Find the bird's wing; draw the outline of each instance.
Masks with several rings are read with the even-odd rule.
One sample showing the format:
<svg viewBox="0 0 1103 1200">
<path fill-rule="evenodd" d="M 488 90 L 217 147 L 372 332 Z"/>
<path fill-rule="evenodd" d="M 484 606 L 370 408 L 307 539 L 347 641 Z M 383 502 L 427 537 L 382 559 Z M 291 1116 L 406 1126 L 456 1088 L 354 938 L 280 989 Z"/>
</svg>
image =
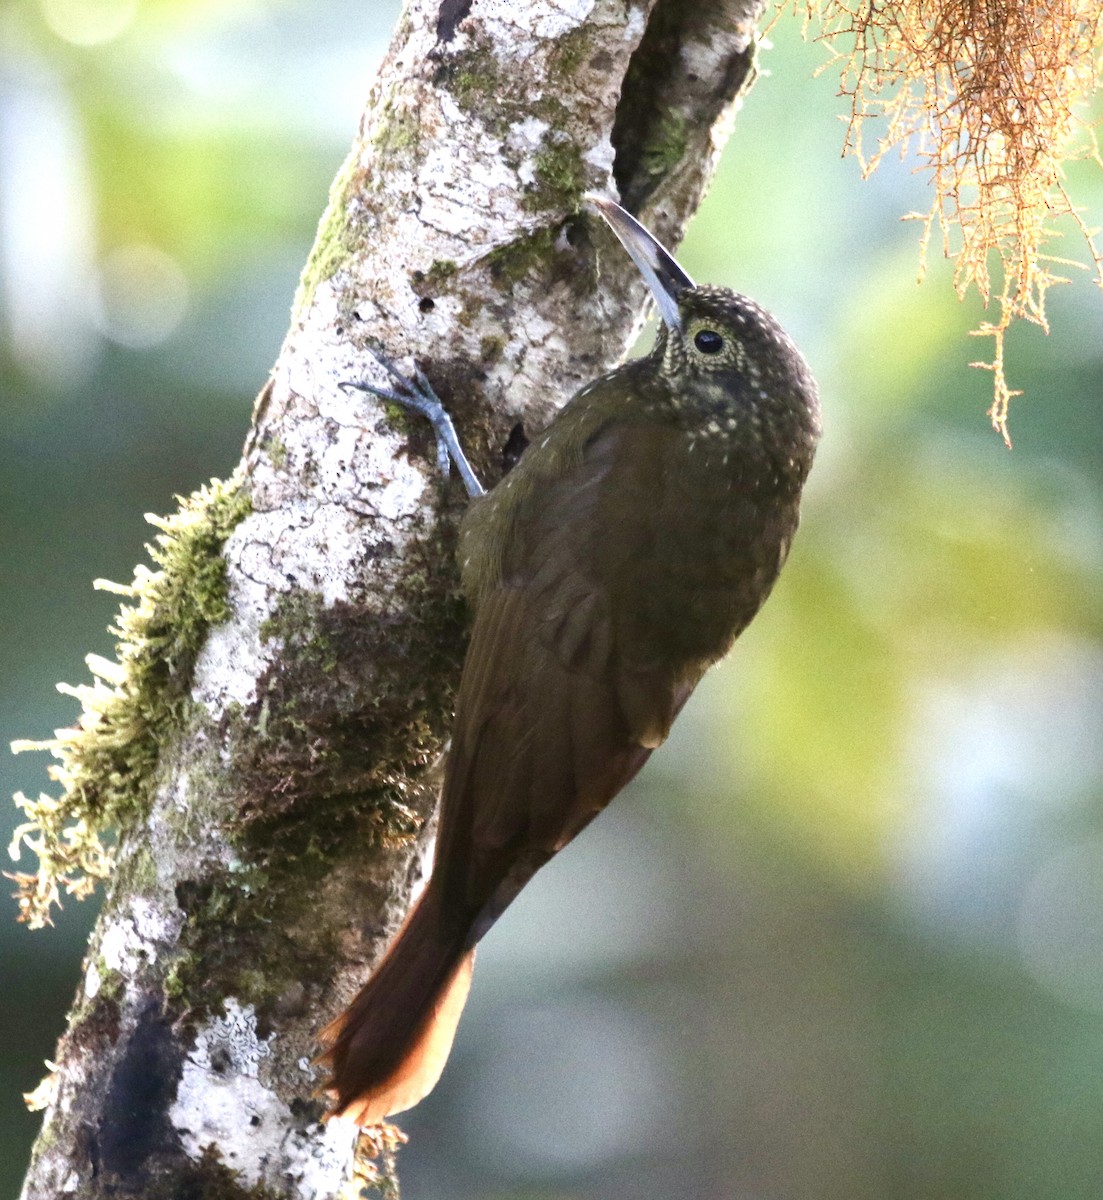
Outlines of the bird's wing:
<svg viewBox="0 0 1103 1200">
<path fill-rule="evenodd" d="M 649 506 L 663 486 L 664 441 L 673 433 L 658 424 L 617 424 L 600 433 L 586 449 L 578 466 L 546 488 L 519 521 L 499 582 L 480 599 L 457 701 L 456 718 L 444 790 L 434 878 L 462 911 L 479 914 L 473 940 L 481 936 L 538 867 L 572 839 L 638 771 L 654 748 L 660 744 L 700 675 L 627 641 L 635 633 L 622 618 L 627 599 L 616 591 L 625 563 L 649 552 Z M 616 496 L 617 519 L 607 511 L 611 494 Z"/>
</svg>

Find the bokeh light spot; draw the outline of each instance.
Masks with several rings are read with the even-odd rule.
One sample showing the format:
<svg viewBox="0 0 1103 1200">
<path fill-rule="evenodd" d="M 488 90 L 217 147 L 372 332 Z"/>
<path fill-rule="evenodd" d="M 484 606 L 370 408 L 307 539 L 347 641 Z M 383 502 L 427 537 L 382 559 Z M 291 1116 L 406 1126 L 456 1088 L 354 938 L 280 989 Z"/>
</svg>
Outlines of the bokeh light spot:
<svg viewBox="0 0 1103 1200">
<path fill-rule="evenodd" d="M 176 330 L 186 313 L 188 302 L 188 284 L 183 271 L 174 259 L 155 247 L 143 243 L 117 248 L 107 256 L 101 266 L 92 303 L 93 320 L 103 333 L 113 341 L 133 349 L 145 349 L 162 343 Z"/>
<path fill-rule="evenodd" d="M 132 24 L 138 12 L 139 0 L 40 0 L 43 16 L 50 29 L 60 38 L 75 45 L 88 46 L 104 44 L 120 37 Z"/>
</svg>

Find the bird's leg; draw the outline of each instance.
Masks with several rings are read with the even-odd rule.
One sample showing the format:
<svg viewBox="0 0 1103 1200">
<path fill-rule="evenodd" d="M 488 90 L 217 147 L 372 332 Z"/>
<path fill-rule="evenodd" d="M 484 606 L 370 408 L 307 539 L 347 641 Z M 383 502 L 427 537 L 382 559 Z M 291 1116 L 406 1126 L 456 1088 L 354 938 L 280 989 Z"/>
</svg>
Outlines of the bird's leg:
<svg viewBox="0 0 1103 1200">
<path fill-rule="evenodd" d="M 369 347 L 369 353 L 387 373 L 395 385 L 391 388 L 384 388 L 368 382 L 342 382 L 340 387 L 356 389 L 399 404 L 422 414 L 431 422 L 436 435 L 437 461 L 439 470 L 447 477 L 451 463 L 455 464 L 469 495 L 473 498 L 483 495 L 485 491 L 470 464 L 461 446 L 451 418 L 423 372 L 415 365 L 412 379 L 398 370 L 394 363 L 376 349 Z"/>
</svg>

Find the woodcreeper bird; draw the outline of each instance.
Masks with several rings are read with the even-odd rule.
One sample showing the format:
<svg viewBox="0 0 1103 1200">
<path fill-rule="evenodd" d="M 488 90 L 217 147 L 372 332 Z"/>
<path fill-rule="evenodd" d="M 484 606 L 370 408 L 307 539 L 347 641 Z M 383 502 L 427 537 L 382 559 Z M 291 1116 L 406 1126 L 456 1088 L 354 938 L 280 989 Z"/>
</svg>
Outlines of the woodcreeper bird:
<svg viewBox="0 0 1103 1200">
<path fill-rule="evenodd" d="M 588 196 L 627 250 L 655 298 L 662 322 L 651 354 L 620 366 L 580 389 L 496 487 L 484 494 L 440 402 L 420 371 L 411 381 L 382 359 L 394 386 L 349 385 L 419 410 L 434 423 L 442 465 L 455 463 L 473 499 L 460 528 L 459 564 L 474 623 L 457 697 L 431 878 L 390 948 L 352 1004 L 322 1035 L 335 1109 L 365 1126 L 413 1106 L 434 1086 L 445 1064 L 469 987 L 476 946 L 534 873 L 588 824 L 643 766 L 710 665 L 721 658 L 764 603 L 788 554 L 820 430 L 817 390 L 805 360 L 775 319 L 750 299 L 721 287 L 697 286 L 658 241 L 616 203 Z"/>
</svg>

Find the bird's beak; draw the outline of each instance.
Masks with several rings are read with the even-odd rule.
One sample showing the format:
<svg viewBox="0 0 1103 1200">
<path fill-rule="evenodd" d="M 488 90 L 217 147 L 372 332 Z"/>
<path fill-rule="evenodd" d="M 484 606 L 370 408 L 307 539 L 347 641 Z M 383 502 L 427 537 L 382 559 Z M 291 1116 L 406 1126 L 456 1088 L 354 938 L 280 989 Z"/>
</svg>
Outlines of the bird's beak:
<svg viewBox="0 0 1103 1200">
<path fill-rule="evenodd" d="M 664 247 L 641 224 L 616 202 L 588 192 L 583 199 L 603 217 L 625 248 L 640 272 L 656 301 L 663 321 L 672 330 L 681 332 L 682 324 L 678 306 L 678 296 L 686 289 L 695 287 L 694 282 Z"/>
</svg>

